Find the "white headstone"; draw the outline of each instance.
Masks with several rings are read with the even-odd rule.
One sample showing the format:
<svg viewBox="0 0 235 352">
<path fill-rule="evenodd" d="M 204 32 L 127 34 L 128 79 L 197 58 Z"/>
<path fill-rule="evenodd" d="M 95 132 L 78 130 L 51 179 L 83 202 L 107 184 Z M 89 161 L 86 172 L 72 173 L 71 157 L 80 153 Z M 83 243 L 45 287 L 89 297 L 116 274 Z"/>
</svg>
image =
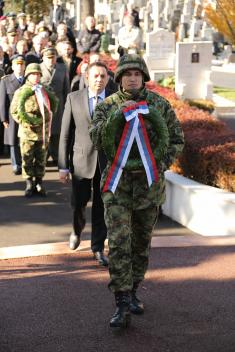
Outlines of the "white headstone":
<svg viewBox="0 0 235 352">
<path fill-rule="evenodd" d="M 159 30 L 147 33 L 146 38 L 146 53 L 144 58 L 150 71 L 151 78 L 154 79 L 151 71 L 164 70 L 174 71 L 175 55 L 175 33 L 162 29 L 157 29 Z"/>
<path fill-rule="evenodd" d="M 194 42 L 190 43 L 186 42 L 178 42 L 176 45 L 176 56 L 175 79 L 175 88 L 176 94 L 183 98 L 194 99 L 212 99 L 212 89 L 213 87 L 210 78 L 211 71 L 212 51 L 212 42 Z"/>
</svg>

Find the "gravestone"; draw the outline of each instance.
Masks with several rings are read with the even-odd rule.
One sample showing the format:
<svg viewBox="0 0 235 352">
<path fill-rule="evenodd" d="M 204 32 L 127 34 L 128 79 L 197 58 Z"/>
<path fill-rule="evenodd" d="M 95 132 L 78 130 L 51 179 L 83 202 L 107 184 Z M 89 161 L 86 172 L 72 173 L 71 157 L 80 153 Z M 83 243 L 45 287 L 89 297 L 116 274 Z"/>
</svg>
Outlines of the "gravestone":
<svg viewBox="0 0 235 352">
<path fill-rule="evenodd" d="M 175 53 L 175 33 L 170 32 L 167 30 L 161 29 L 157 29 L 159 30 L 147 33 L 146 38 L 146 53 L 144 57 L 150 72 L 151 79 L 156 80 L 161 78 L 164 76 L 169 75 L 174 73 Z"/>
<path fill-rule="evenodd" d="M 193 99 L 212 99 L 213 86 L 210 79 L 211 70 L 212 52 L 212 42 L 205 42 L 194 42 L 190 43 L 182 42 L 178 42 L 176 46 L 176 56 L 175 79 L 175 88 L 176 94 L 182 98 Z"/>
</svg>

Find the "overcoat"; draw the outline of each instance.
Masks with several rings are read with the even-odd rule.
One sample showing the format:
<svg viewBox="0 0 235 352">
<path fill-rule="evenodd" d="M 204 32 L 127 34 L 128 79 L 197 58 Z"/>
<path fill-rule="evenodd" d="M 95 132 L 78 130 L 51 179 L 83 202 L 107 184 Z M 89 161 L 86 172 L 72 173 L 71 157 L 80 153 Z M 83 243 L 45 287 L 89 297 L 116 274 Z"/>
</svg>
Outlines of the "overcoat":
<svg viewBox="0 0 235 352">
<path fill-rule="evenodd" d="M 9 110 L 12 99 L 15 92 L 21 85 L 16 77 L 14 73 L 13 73 L 2 77 L 2 78 L 0 82 L 0 117 L 2 122 L 7 122 L 9 123 L 9 127 L 4 129 L 4 144 L 7 145 L 14 146 L 12 145 L 17 145 L 18 141 L 17 132 L 18 134 L 18 125 L 12 117 Z"/>
<path fill-rule="evenodd" d="M 59 101 L 57 112 L 55 113 L 53 117 L 51 131 L 51 135 L 56 135 L 60 134 L 62 117 L 67 96 L 70 91 L 69 74 L 65 64 L 61 63 L 56 63 L 55 67 L 51 73 L 43 61 L 40 65 L 42 73 L 41 82 L 43 84 L 50 87 L 54 92 Z"/>
</svg>

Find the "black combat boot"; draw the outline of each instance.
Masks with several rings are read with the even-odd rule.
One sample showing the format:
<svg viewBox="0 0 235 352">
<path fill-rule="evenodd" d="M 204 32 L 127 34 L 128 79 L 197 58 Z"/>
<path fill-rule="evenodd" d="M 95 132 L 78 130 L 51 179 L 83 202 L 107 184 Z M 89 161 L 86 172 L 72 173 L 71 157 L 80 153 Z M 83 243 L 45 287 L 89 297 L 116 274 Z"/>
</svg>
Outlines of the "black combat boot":
<svg viewBox="0 0 235 352">
<path fill-rule="evenodd" d="M 25 193 L 25 197 L 32 197 L 33 193 L 33 183 L 32 178 L 28 178 L 30 179 L 26 179 L 26 184 Z"/>
<path fill-rule="evenodd" d="M 129 307 L 130 301 L 130 297 L 129 292 L 122 292 L 120 291 L 115 293 L 115 299 L 117 308 L 115 312 L 110 321 L 110 327 L 119 328 L 126 328 L 130 323 L 131 316 L 130 315 Z"/>
<path fill-rule="evenodd" d="M 136 293 L 137 289 L 139 285 L 139 283 L 137 282 L 133 284 L 133 287 L 131 291 L 131 300 L 129 308 L 130 308 L 131 313 L 139 315 L 144 313 L 144 306 L 142 302 L 137 298 Z"/>
<path fill-rule="evenodd" d="M 36 177 L 35 182 L 35 189 L 36 193 L 43 197 L 46 197 L 46 191 L 44 187 L 42 185 L 42 178 Z"/>
</svg>

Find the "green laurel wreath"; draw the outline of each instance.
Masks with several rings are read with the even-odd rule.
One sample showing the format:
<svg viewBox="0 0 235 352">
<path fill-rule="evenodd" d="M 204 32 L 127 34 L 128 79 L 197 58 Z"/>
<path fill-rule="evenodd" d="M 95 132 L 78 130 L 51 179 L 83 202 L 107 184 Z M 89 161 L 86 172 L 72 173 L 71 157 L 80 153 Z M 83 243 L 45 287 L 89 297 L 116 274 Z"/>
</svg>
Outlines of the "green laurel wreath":
<svg viewBox="0 0 235 352">
<path fill-rule="evenodd" d="M 167 126 L 165 120 L 161 116 L 156 107 L 149 106 L 149 114 L 142 115 L 145 125 L 152 150 L 157 166 L 163 158 L 166 153 L 169 142 L 169 134 Z M 102 132 L 102 145 L 108 161 L 112 163 L 115 157 L 121 138 L 124 127 L 126 122 L 125 118 L 121 109 L 116 111 L 107 119 L 106 123 Z M 137 170 L 143 168 L 143 163 L 141 159 L 140 154 L 136 142 L 134 142 L 128 159 L 124 169 L 129 170 Z"/>
<path fill-rule="evenodd" d="M 31 87 L 23 87 L 19 94 L 18 101 L 18 115 L 22 122 L 29 123 L 27 124 L 34 125 L 38 125 L 42 124 L 42 117 L 39 117 L 34 115 L 32 116 L 28 114 L 25 110 L 25 104 L 28 98 L 29 98 L 35 94 L 35 90 L 34 92 Z M 44 87 L 49 97 L 50 102 L 52 111 L 55 111 L 57 106 L 57 102 L 55 98 L 51 92 L 47 89 Z"/>
</svg>

